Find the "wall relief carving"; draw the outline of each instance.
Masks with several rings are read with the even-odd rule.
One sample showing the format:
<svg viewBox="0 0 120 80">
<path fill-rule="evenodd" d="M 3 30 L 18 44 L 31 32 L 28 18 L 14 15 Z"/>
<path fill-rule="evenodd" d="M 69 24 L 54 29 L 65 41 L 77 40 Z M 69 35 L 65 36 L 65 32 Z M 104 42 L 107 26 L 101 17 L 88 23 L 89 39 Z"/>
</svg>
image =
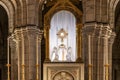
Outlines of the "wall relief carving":
<svg viewBox="0 0 120 80">
<path fill-rule="evenodd" d="M 67 72 L 62 71 L 62 72 L 57 73 L 53 78 L 53 80 L 74 80 L 73 76 Z"/>
</svg>

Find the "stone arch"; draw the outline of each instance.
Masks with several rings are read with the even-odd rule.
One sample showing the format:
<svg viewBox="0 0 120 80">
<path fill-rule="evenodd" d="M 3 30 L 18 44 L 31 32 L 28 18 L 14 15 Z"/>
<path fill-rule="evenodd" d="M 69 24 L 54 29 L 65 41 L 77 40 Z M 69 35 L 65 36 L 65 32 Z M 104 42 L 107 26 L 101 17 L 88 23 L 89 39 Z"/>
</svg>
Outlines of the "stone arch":
<svg viewBox="0 0 120 80">
<path fill-rule="evenodd" d="M 112 46 L 112 79 L 115 80 L 119 80 L 120 79 L 119 74 L 120 76 L 120 65 L 119 65 L 120 63 L 119 58 L 120 60 L 119 56 L 120 56 L 119 52 L 120 53 L 119 49 L 120 51 L 119 45 L 120 47 L 120 40 L 119 42 L 120 37 L 120 33 L 119 35 L 120 31 L 120 23 L 119 25 L 120 19 L 120 1 L 118 0 L 111 0 L 110 5 L 110 17 L 109 15 L 110 19 L 110 24 L 111 28 L 115 31 L 116 35 L 115 40 L 114 38 L 114 42 Z"/>
<path fill-rule="evenodd" d="M 109 14 L 110 12 L 109 17 L 110 21 L 109 22 L 111 28 L 114 29 L 115 27 L 114 28 L 115 24 L 115 20 L 114 22 L 115 18 L 115 13 L 116 7 L 119 1 L 120 0 L 112 0 L 108 3 L 109 7 Z"/>
<path fill-rule="evenodd" d="M 66 2 L 64 4 L 62 4 L 64 1 L 62 2 L 62 1 L 60 1 L 58 2 L 52 7 L 52 9 L 51 9 L 47 12 L 47 14 L 46 13 L 44 18 L 45 21 L 44 22 L 46 23 L 44 25 L 49 25 L 47 24 L 48 22 L 50 22 L 51 19 L 54 14 L 59 11 L 61 11 L 61 10 L 66 10 L 69 11 L 74 14 L 73 15 L 77 18 L 77 23 L 82 23 L 82 19 L 78 18 L 78 15 L 79 17 L 82 17 L 82 11 L 78 10 L 78 8 L 75 7 L 70 1 Z M 46 22 L 47 22 L 47 23 Z"/>
<path fill-rule="evenodd" d="M 5 65 L 8 59 L 10 60 L 7 56 L 7 48 L 8 44 L 7 46 L 7 40 L 9 32 L 8 29 L 9 29 L 8 25 L 9 27 L 8 22 L 9 22 L 8 15 L 8 14 L 5 8 L 1 5 L 0 6 L 0 58 L 1 60 L 4 59 L 3 63 L 0 63 L 0 67 L 2 68 L 0 68 L 2 71 L 0 76 L 2 76 L 0 77 L 2 80 L 5 79 L 3 75 L 2 77 L 3 74 L 6 75 L 7 75 L 5 72 L 6 68 L 7 67 L 2 65 Z"/>
<path fill-rule="evenodd" d="M 113 5 L 113 16 L 112 16 L 114 23 L 113 24 L 113 28 L 116 34 L 116 35 L 112 48 L 112 68 L 113 76 L 113 80 L 119 80 L 120 79 L 119 74 L 120 76 L 120 60 L 119 62 L 120 58 L 120 53 L 119 55 L 120 51 L 119 52 L 120 48 L 120 1 L 118 0 L 116 0 Z"/>
<path fill-rule="evenodd" d="M 5 0 L 4 1 L 0 1 L 0 5 L 6 10 L 8 17 L 8 28 L 9 30 L 8 29 L 9 33 L 12 33 L 14 28 L 14 11 L 13 7 L 11 3 Z"/>
</svg>

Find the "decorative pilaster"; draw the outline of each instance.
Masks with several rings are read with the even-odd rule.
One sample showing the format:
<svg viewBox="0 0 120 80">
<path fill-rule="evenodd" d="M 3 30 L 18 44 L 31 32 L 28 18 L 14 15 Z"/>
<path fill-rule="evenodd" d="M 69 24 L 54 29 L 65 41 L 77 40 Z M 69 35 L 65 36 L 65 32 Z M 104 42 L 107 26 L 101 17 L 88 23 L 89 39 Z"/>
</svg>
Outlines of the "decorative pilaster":
<svg viewBox="0 0 120 80">
<path fill-rule="evenodd" d="M 109 39 L 108 43 L 109 47 L 108 45 L 108 51 L 109 55 L 108 53 L 109 58 L 108 63 L 109 61 L 109 75 L 108 73 L 109 77 L 109 80 L 112 80 L 112 75 L 113 77 L 112 70 L 112 58 L 113 60 L 112 55 L 113 53 L 112 52 L 113 44 L 116 36 L 115 32 L 112 32 L 112 33 Z"/>
<path fill-rule="evenodd" d="M 75 61 L 80 62 L 82 59 L 82 24 L 77 24 L 77 26 L 76 30 L 77 28 L 76 33 L 77 37 L 76 35 L 77 39 L 77 60 Z"/>
<path fill-rule="evenodd" d="M 45 25 L 44 31 L 44 35 L 46 43 L 46 51 L 45 62 L 50 62 L 49 55 L 49 33 L 50 29 L 49 31 L 50 27 L 49 25 Z"/>
</svg>

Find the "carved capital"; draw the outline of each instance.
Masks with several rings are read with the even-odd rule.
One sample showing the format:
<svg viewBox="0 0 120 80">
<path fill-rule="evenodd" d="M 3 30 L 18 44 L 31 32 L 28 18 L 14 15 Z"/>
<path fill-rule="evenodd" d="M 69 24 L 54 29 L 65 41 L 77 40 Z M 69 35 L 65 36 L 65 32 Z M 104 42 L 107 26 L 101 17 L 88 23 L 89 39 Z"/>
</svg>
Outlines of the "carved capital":
<svg viewBox="0 0 120 80">
<path fill-rule="evenodd" d="M 112 29 L 108 26 L 110 25 L 98 24 L 96 25 L 98 26 L 95 26 L 93 35 L 96 37 L 98 36 L 99 37 L 104 37 L 109 38 L 112 32 Z"/>
<path fill-rule="evenodd" d="M 16 47 L 17 39 L 15 34 L 14 33 L 12 34 L 8 37 L 8 42 L 9 40 L 10 47 Z"/>
<path fill-rule="evenodd" d="M 101 31 L 101 35 L 99 36 L 104 37 L 110 38 L 108 37 L 110 37 L 112 33 L 112 29 L 108 26 L 103 26 Z"/>
<path fill-rule="evenodd" d="M 109 26 L 109 25 L 104 24 L 106 25 L 102 24 L 92 23 L 94 24 L 85 25 L 87 26 L 83 27 L 82 31 L 84 36 L 86 35 L 90 35 L 94 37 L 104 37 L 109 38 L 111 36 L 112 32 L 112 30 Z"/>
<path fill-rule="evenodd" d="M 110 38 L 109 39 L 109 43 L 113 44 L 114 41 L 116 36 L 115 32 L 112 32 Z"/>
</svg>

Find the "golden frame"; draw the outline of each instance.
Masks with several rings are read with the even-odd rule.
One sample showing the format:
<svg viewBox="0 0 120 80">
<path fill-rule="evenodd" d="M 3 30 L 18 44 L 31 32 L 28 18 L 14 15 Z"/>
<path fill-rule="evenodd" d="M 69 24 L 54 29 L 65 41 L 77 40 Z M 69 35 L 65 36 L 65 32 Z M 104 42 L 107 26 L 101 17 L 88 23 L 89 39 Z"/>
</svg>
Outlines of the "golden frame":
<svg viewBox="0 0 120 80">
<path fill-rule="evenodd" d="M 49 32 L 51 19 L 53 15 L 57 12 L 61 10 L 66 10 L 72 12 L 73 14 L 76 18 L 77 23 L 76 24 L 76 37 L 77 51 L 77 58 L 76 62 L 80 62 L 82 58 L 82 53 L 81 55 L 82 51 L 82 42 L 81 38 L 82 38 L 81 32 L 82 26 L 82 11 L 80 10 L 75 6 L 68 0 L 57 0 L 57 1 L 53 7 L 44 15 L 44 34 L 46 45 L 45 44 L 46 48 L 46 51 L 45 62 L 50 62 L 49 55 Z"/>
</svg>

